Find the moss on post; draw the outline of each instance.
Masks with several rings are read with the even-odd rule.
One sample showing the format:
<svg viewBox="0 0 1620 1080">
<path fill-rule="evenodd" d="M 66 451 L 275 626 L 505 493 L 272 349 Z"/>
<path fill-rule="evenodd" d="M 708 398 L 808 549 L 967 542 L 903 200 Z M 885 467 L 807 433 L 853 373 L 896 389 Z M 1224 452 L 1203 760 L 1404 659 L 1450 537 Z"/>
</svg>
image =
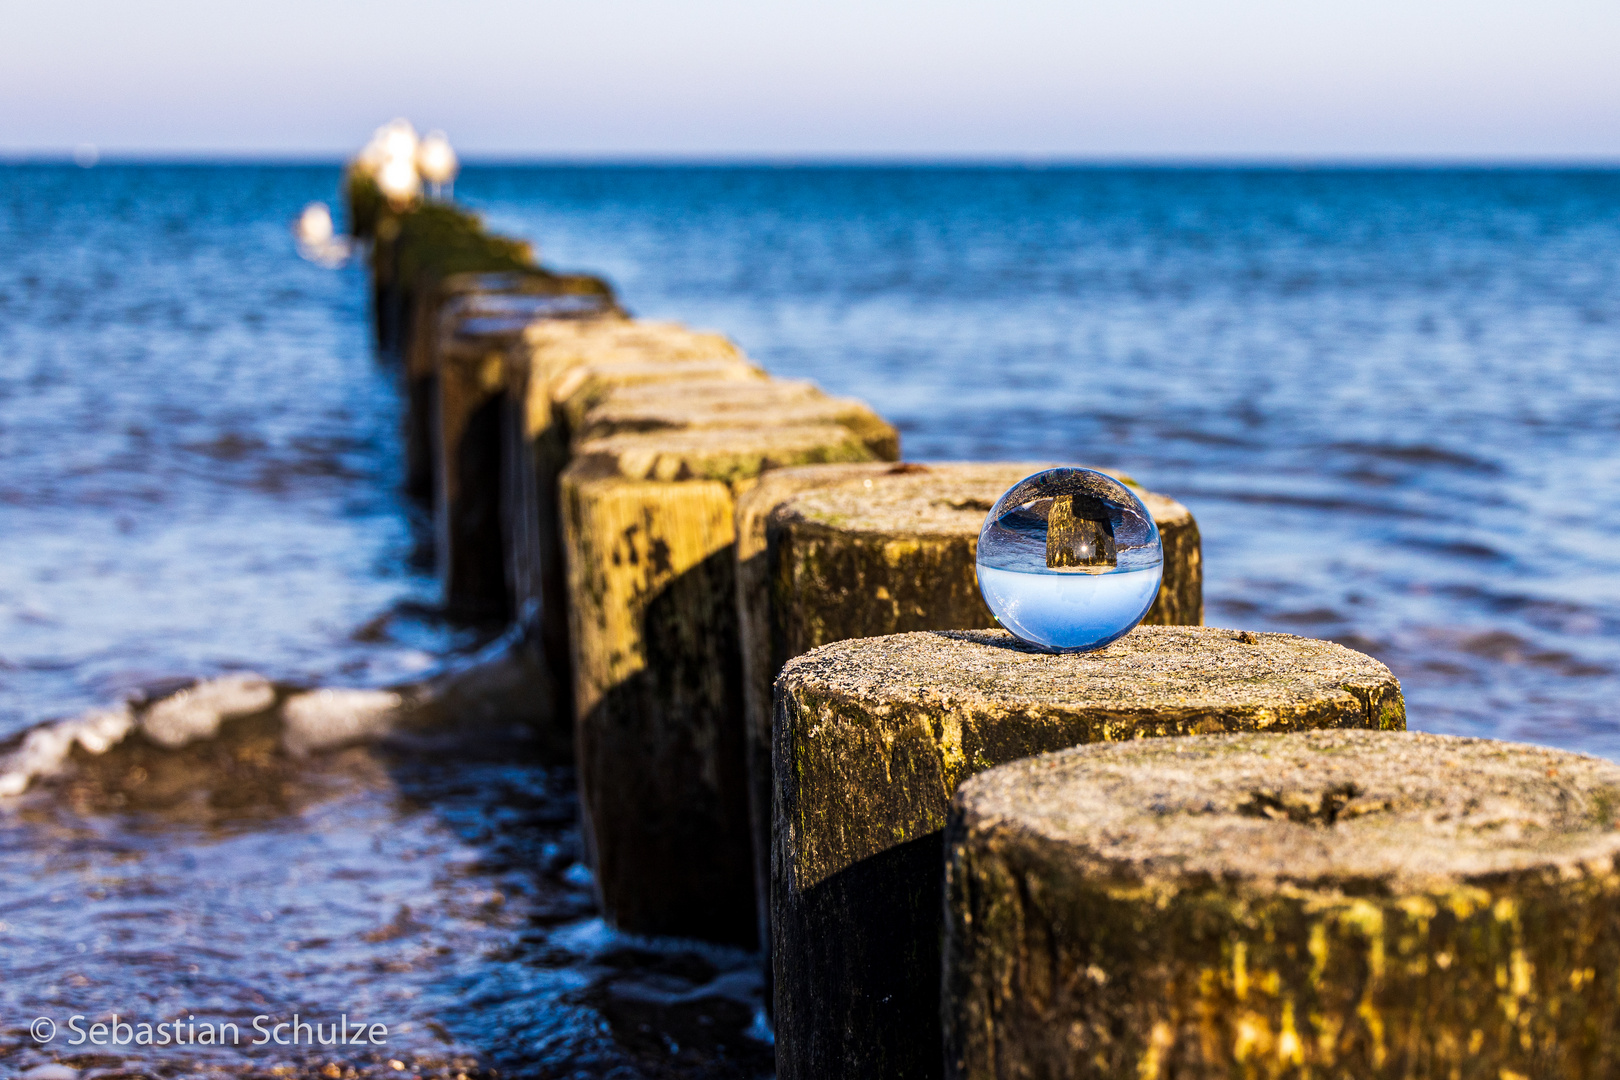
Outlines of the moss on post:
<svg viewBox="0 0 1620 1080">
<path fill-rule="evenodd" d="M 790 661 L 777 683 L 773 752 L 774 785 L 772 894 L 778 1069 L 783 1078 L 938 1077 L 943 1068 L 940 998 L 943 830 L 951 798 L 961 782 L 983 770 L 1030 755 L 1087 743 L 1224 731 L 1290 731 L 1317 728 L 1404 728 L 1404 707 L 1398 683 L 1381 663 L 1337 645 L 1280 634 L 1245 634 L 1212 628 L 1143 626 L 1102 651 L 1061 657 L 1032 651 L 1002 631 L 948 631 L 840 641 Z"/>
<path fill-rule="evenodd" d="M 777 471 L 739 500 L 739 590 L 752 803 L 757 837 L 756 870 L 763 888 L 769 877 L 771 684 L 786 661 L 830 641 L 919 630 L 989 628 L 997 625 L 978 591 L 975 561 L 977 536 L 993 503 L 1017 481 L 1048 466 L 1034 463 L 830 466 Z M 1165 569 L 1158 599 L 1144 620 L 1149 624 L 1196 624 L 1202 622 L 1202 574 L 1199 532 L 1190 511 L 1176 501 L 1137 488 L 1164 537 Z"/>
<path fill-rule="evenodd" d="M 963 1078 L 1028 1076 L 1207 1080 L 1446 1077 L 1553 1080 L 1606 1077 L 1620 1073 L 1620 920 L 1619 767 L 1607 761 L 1536 747 L 1432 735 L 1337 731 L 1292 735 L 1211 736 L 1067 751 L 994 769 L 962 787 L 947 831 L 949 1075 Z"/>
<path fill-rule="evenodd" d="M 560 479 L 566 558 L 580 788 L 589 845 L 606 916 L 622 929 L 752 945 L 756 927 L 745 770 L 739 647 L 735 619 L 734 491 L 750 486 L 765 468 L 819 461 L 862 460 L 871 456 L 865 445 L 842 425 L 791 428 L 705 429 L 619 436 L 581 444 Z"/>
</svg>

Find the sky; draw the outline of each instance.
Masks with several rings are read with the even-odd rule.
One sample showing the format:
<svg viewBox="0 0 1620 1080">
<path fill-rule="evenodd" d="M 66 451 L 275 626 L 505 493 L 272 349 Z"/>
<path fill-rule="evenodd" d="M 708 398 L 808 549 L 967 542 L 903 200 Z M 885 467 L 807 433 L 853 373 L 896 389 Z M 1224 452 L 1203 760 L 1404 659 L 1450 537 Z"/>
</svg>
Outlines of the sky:
<svg viewBox="0 0 1620 1080">
<path fill-rule="evenodd" d="M 928 0 L 797 0 L 579 1 L 279 0 L 265 5 L 199 0 L 14 0 L 0 5 L 0 155 L 63 155 L 91 143 L 105 155 L 334 157 L 350 152 L 394 115 L 446 131 L 466 158 L 792 159 L 1436 160 L 1620 162 L 1620 4 L 1613 0 L 1109 0 Z"/>
</svg>

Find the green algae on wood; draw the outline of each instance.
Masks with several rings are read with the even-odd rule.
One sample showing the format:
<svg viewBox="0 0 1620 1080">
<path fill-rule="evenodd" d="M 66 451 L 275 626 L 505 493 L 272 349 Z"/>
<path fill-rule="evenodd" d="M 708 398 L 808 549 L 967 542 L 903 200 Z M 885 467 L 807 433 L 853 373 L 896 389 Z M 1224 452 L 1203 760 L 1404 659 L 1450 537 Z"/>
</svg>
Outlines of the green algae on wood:
<svg viewBox="0 0 1620 1080">
<path fill-rule="evenodd" d="M 1029 755 L 1089 743 L 1212 732 L 1405 727 L 1399 684 L 1381 663 L 1338 645 L 1281 634 L 1252 634 L 1212 628 L 1143 626 L 1100 652 L 1062 657 L 1036 652 L 1000 630 L 915 633 L 835 642 L 790 661 L 777 682 L 773 748 L 772 912 L 779 1073 L 784 1077 L 933 1077 L 943 1070 L 939 1006 L 943 828 L 955 788 L 974 774 Z"/>
<path fill-rule="evenodd" d="M 967 782 L 957 796 L 948 831 L 947 1019 L 952 1077 L 1331 1078 L 1598 1078 L 1620 1073 L 1620 871 L 1620 766 L 1593 758 L 1537 747 L 1443 736 L 1340 730 L 1289 735 L 1245 734 L 1087 747 L 1006 765 Z"/>
<path fill-rule="evenodd" d="M 811 462 L 868 459 L 871 452 L 848 428 L 830 424 L 808 427 L 703 429 L 616 436 L 580 444 L 560 479 L 580 790 L 587 836 L 604 913 L 614 925 L 631 932 L 675 935 L 751 945 L 756 929 L 736 614 L 734 493 L 753 484 L 762 470 Z"/>
<path fill-rule="evenodd" d="M 524 287 L 560 295 L 594 295 L 611 304 L 614 293 L 605 280 L 592 275 L 555 273 L 538 265 L 530 243 L 487 232 L 479 216 L 450 203 L 426 202 L 399 211 L 383 207 L 378 213 L 371 236 L 371 270 L 379 345 L 387 355 L 406 357 L 419 330 L 431 333 L 437 318 L 442 282 L 461 275 L 505 274 L 524 281 Z"/>
</svg>

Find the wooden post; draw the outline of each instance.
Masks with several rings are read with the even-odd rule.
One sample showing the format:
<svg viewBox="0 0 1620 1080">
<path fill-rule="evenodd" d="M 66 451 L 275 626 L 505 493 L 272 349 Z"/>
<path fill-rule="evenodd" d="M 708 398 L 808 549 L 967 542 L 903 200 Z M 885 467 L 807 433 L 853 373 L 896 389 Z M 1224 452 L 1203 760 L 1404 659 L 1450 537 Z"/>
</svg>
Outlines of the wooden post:
<svg viewBox="0 0 1620 1080">
<path fill-rule="evenodd" d="M 1035 754 L 1087 743 L 1224 731 L 1288 731 L 1315 728 L 1404 728 L 1404 707 L 1398 683 L 1383 664 L 1337 645 L 1280 634 L 1252 634 L 1211 628 L 1143 626 L 1100 652 L 1057 656 L 1034 651 L 1002 631 L 946 631 L 840 641 L 790 661 L 777 683 L 773 755 L 775 790 L 772 893 L 778 1074 L 786 1080 L 870 1077 L 938 1077 L 943 1070 L 940 994 L 944 826 L 950 800 L 961 781 L 990 767 Z"/>
<path fill-rule="evenodd" d="M 437 564 L 446 607 L 464 616 L 506 619 L 515 612 L 505 549 L 511 514 L 523 510 L 513 505 L 508 475 L 512 464 L 503 453 L 503 422 L 507 381 L 505 361 L 510 346 L 530 324 L 543 320 L 598 318 L 613 312 L 602 297 L 528 292 L 494 293 L 464 292 L 444 306 L 433 356 L 435 376 L 431 382 L 434 419 L 432 434 L 437 482 L 433 485 Z"/>
<path fill-rule="evenodd" d="M 440 360 L 438 353 L 447 323 L 458 325 L 467 321 L 499 320 L 529 322 L 548 317 L 583 317 L 590 313 L 621 314 L 610 289 L 598 279 L 579 275 L 561 275 L 537 269 L 458 273 L 424 283 L 411 303 L 411 323 L 403 343 L 402 381 L 406 407 L 405 434 L 406 493 L 427 503 L 434 496 L 436 479 L 434 431 L 435 397 Z"/>
<path fill-rule="evenodd" d="M 1336 731 L 1289 735 L 1213 736 L 1083 748 L 1002 766 L 963 785 L 948 825 L 947 1011 L 949 1076 L 1225 1080 L 1322 1077 L 1600 1078 L 1620 1074 L 1620 830 L 1620 767 L 1591 757 L 1530 746 L 1434 735 Z"/>
<path fill-rule="evenodd" d="M 796 426 L 832 423 L 850 428 L 880 461 L 895 461 L 899 456 L 899 437 L 894 427 L 875 413 L 866 403 L 854 399 L 830 397 L 811 382 L 803 380 L 742 381 L 733 379 L 684 383 L 678 395 L 671 395 L 666 388 L 655 384 L 624 386 L 613 390 L 584 416 L 575 433 L 576 442 L 616 435 L 690 429 L 747 426 Z"/>
<path fill-rule="evenodd" d="M 438 471 L 435 462 L 438 363 L 437 352 L 440 346 L 442 309 L 456 299 L 480 292 L 510 288 L 523 276 L 515 272 L 456 275 L 439 285 L 425 302 L 414 307 L 411 334 L 402 358 L 401 380 L 405 409 L 404 429 L 405 491 L 413 498 L 429 504 L 434 497 Z"/>
<path fill-rule="evenodd" d="M 1050 568 L 1117 567 L 1117 550 L 1111 524 L 1104 512 L 1091 517 L 1076 513 L 1073 495 L 1063 495 L 1054 499 L 1049 514 L 1046 547 L 1046 566 Z"/>
<path fill-rule="evenodd" d="M 999 497 L 1017 481 L 1051 465 L 1033 463 L 813 466 L 772 473 L 739 500 L 739 619 L 742 635 L 751 801 L 756 839 L 756 871 L 763 894 L 769 879 L 771 712 L 772 682 L 787 660 L 831 641 L 919 630 L 991 628 L 997 625 L 978 591 L 975 567 L 976 541 L 986 515 Z M 1202 623 L 1202 570 L 1199 532 L 1190 511 L 1172 499 L 1136 488 L 1158 524 L 1165 548 L 1165 569 L 1159 596 L 1144 622 L 1161 625 Z M 761 910 L 763 940 L 769 942 L 768 910 Z"/>
<path fill-rule="evenodd" d="M 672 383 L 721 379 L 759 382 L 767 377 L 723 337 L 672 325 L 606 317 L 593 320 L 556 320 L 529 324 L 506 356 L 506 402 L 503 418 L 504 460 L 509 464 L 511 513 L 505 550 L 517 619 L 535 625 L 560 690 L 560 714 L 571 716 L 572 673 L 557 479 L 571 455 L 570 416 L 583 416 L 589 406 L 617 388 L 639 384 L 668 386 Z"/>
<path fill-rule="evenodd" d="M 690 430 L 618 436 L 581 444 L 560 479 L 567 570 L 580 788 L 588 841 L 605 914 L 615 926 L 634 932 L 678 935 L 748 945 L 755 943 L 756 924 L 745 774 L 740 662 L 735 609 L 734 496 L 768 468 L 812 462 L 868 459 L 871 451 L 845 426 L 820 426 Z"/>
<path fill-rule="evenodd" d="M 510 272 L 551 277 L 535 264 L 532 248 L 528 243 L 487 233 L 477 215 L 444 203 L 422 203 L 404 210 L 380 209 L 373 225 L 371 259 L 379 349 L 386 355 L 397 359 L 409 355 L 419 304 L 433 294 L 438 282 L 458 273 Z M 598 279 L 581 279 L 589 290 L 611 291 Z M 554 291 L 574 291 L 560 286 Z"/>
</svg>

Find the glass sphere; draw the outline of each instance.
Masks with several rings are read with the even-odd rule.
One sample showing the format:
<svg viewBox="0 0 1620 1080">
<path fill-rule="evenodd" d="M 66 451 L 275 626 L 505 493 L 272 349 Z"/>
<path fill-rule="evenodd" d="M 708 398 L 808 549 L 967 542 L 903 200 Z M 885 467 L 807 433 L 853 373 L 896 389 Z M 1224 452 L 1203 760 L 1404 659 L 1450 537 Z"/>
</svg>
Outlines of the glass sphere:
<svg viewBox="0 0 1620 1080">
<path fill-rule="evenodd" d="M 1162 541 L 1151 515 L 1139 498 L 1113 477 L 1083 468 L 1052 468 L 1023 479 L 1002 495 L 991 510 L 978 538 L 976 566 L 982 596 L 1001 625 L 1024 642 L 1051 653 L 1073 653 L 1100 649 L 1128 633 L 1142 620 L 1157 596 L 1163 569 Z"/>
</svg>

